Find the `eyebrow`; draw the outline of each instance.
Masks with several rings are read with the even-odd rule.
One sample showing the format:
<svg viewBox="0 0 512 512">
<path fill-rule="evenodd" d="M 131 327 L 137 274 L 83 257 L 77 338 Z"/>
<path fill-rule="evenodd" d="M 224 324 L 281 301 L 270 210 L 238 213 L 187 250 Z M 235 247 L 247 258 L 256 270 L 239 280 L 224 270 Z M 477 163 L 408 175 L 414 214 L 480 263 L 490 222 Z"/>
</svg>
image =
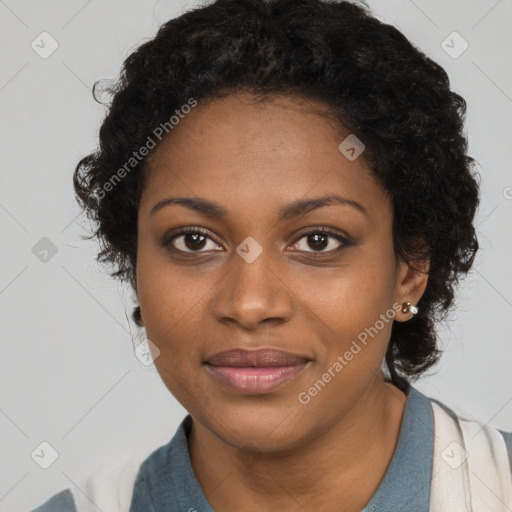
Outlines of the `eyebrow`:
<svg viewBox="0 0 512 512">
<path fill-rule="evenodd" d="M 357 201 L 334 194 L 322 196 L 323 197 L 299 199 L 281 208 L 278 215 L 280 221 L 286 220 L 306 214 L 316 209 L 327 206 L 336 205 L 343 205 L 350 206 L 356 209 L 364 215 L 368 217 L 368 212 L 366 208 Z M 177 204 L 210 217 L 223 218 L 228 217 L 228 211 L 218 204 L 202 198 L 184 197 L 170 197 L 162 200 L 155 204 L 150 211 L 149 216 L 153 215 L 158 211 L 168 205 Z"/>
</svg>

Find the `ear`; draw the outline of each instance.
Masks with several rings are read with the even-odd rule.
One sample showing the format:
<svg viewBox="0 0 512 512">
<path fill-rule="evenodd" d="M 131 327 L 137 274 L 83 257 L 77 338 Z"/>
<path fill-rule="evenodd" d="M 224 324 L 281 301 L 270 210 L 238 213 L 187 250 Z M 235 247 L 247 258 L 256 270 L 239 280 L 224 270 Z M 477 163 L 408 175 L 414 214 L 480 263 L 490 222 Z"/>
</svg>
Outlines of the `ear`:
<svg viewBox="0 0 512 512">
<path fill-rule="evenodd" d="M 401 304 L 409 301 L 415 307 L 423 295 L 427 285 L 428 279 L 428 272 L 430 267 L 430 263 L 429 259 L 422 259 L 409 262 L 399 259 L 397 265 L 397 275 L 395 291 L 395 303 Z M 401 308 L 396 313 L 395 320 L 401 322 L 409 321 L 414 315 L 410 312 L 404 313 Z"/>
<path fill-rule="evenodd" d="M 143 327 L 144 325 L 142 316 L 142 312 L 140 306 L 136 306 L 133 311 L 132 316 L 132 317 L 134 321 L 139 327 Z"/>
</svg>

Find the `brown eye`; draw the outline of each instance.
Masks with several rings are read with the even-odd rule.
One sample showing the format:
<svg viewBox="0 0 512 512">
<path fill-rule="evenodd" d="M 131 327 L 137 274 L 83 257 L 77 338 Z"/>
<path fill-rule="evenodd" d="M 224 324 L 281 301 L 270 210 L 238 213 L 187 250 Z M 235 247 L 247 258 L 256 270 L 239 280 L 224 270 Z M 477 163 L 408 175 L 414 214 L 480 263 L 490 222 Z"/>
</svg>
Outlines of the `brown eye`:
<svg viewBox="0 0 512 512">
<path fill-rule="evenodd" d="M 176 233 L 170 237 L 166 237 L 163 244 L 165 246 L 171 245 L 174 250 L 181 252 L 193 253 L 194 252 L 203 252 L 204 249 L 209 250 L 219 250 L 215 247 L 219 247 L 213 239 L 200 229 L 196 228 L 188 228 Z M 208 242 L 211 242 L 210 247 L 208 247 Z"/>
<path fill-rule="evenodd" d="M 296 249 L 301 251 L 310 252 L 327 253 L 340 251 L 343 247 L 351 245 L 347 239 L 340 235 L 331 231 L 323 230 L 317 230 L 304 233 L 299 240 L 292 246 Z M 306 242 L 301 243 L 302 239 Z"/>
</svg>

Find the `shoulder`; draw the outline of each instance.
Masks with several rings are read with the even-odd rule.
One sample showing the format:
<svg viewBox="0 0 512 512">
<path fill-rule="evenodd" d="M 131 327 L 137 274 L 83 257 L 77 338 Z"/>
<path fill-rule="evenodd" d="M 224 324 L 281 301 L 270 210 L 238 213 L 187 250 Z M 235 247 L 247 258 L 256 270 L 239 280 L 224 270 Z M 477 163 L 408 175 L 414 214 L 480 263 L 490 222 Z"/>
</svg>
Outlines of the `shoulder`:
<svg viewBox="0 0 512 512">
<path fill-rule="evenodd" d="M 486 434 L 485 438 L 492 452 L 495 450 L 506 450 L 506 453 L 511 473 L 512 475 L 512 432 L 504 431 L 488 423 L 485 423 L 471 416 L 466 413 L 462 413 L 456 409 L 450 407 L 441 401 L 431 397 L 427 397 L 433 406 L 435 414 L 436 408 L 434 404 L 441 407 L 446 413 L 454 419 L 466 434 L 472 434 L 465 437 L 471 444 L 478 433 L 484 431 Z M 436 411 L 442 411 L 438 407 Z"/>
<path fill-rule="evenodd" d="M 172 439 L 162 446 L 157 447 L 148 445 L 134 450 L 131 455 L 105 460 L 91 473 L 86 478 L 81 492 L 70 488 L 62 490 L 30 512 L 85 512 L 90 510 L 91 501 L 97 506 L 93 509 L 105 512 L 121 512 L 132 510 L 131 505 L 135 502 L 141 501 L 143 510 L 147 512 L 146 504 L 156 492 L 171 492 L 175 485 L 174 478 L 179 475 L 180 485 L 182 481 L 181 473 L 188 468 L 186 464 L 188 454 L 185 427 L 191 419 L 188 414 L 179 427 Z M 186 473 L 192 473 L 190 469 Z M 167 476 L 171 481 L 166 480 Z"/>
<path fill-rule="evenodd" d="M 512 472 L 512 432 L 506 432 L 499 429 L 497 429 L 499 433 L 500 432 L 504 439 L 507 449 L 510 466 Z"/>
<path fill-rule="evenodd" d="M 71 489 L 66 489 L 54 495 L 49 499 L 45 502 L 36 508 L 31 511 L 33 512 L 77 512 L 76 504 Z"/>
<path fill-rule="evenodd" d="M 84 512 L 90 510 L 91 502 L 97 505 L 95 509 L 104 512 L 115 512 L 128 511 L 132 498 L 135 480 L 142 461 L 148 456 L 147 449 L 130 456 L 111 461 L 101 466 L 87 477 L 84 484 L 83 492 L 75 491 L 70 488 L 61 491 L 30 512 Z"/>
</svg>

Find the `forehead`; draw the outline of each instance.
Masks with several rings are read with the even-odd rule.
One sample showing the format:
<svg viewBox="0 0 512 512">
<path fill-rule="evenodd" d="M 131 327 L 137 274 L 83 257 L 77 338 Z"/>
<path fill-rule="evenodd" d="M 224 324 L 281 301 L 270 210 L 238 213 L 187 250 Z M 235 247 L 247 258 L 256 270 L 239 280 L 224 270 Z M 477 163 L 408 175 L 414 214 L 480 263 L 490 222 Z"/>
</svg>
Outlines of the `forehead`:
<svg viewBox="0 0 512 512">
<path fill-rule="evenodd" d="M 260 209 L 271 205 L 309 196 L 317 196 L 329 193 L 339 193 L 355 200 L 378 206 L 385 206 L 386 198 L 383 190 L 377 183 L 362 156 L 350 161 L 338 147 L 351 133 L 324 114 L 327 108 L 321 103 L 293 96 L 274 96 L 262 102 L 255 102 L 255 97 L 247 93 L 239 93 L 225 98 L 201 102 L 182 118 L 167 137 L 149 155 L 146 167 L 147 181 L 140 208 L 148 213 L 153 204 L 169 195 L 209 197 L 221 203 L 236 203 L 258 205 Z"/>
</svg>

